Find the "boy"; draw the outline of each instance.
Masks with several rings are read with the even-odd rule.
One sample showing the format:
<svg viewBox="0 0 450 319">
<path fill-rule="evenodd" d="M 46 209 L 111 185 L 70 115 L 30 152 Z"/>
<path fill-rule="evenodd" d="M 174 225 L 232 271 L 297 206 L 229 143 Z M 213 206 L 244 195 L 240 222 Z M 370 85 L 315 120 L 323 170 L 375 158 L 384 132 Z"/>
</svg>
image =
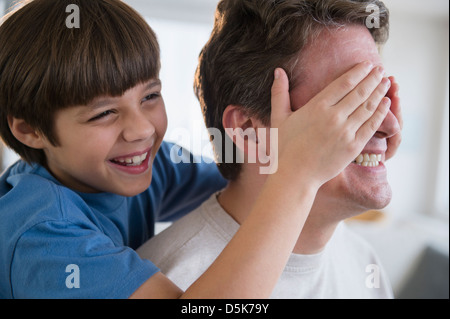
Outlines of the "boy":
<svg viewBox="0 0 450 319">
<path fill-rule="evenodd" d="M 166 275 L 182 288 L 188 287 L 217 257 L 245 220 L 266 179 L 260 172 L 264 164 L 264 156 L 271 151 L 264 141 L 270 140 L 268 132 L 270 125 L 270 98 L 266 93 L 269 81 L 264 82 L 267 65 L 281 65 L 287 70 L 291 70 L 291 101 L 294 109 L 304 109 L 311 98 L 324 87 L 360 61 L 368 59 L 378 66 L 382 64 L 376 47 L 387 40 L 389 18 L 388 11 L 381 2 L 370 2 L 380 9 L 380 28 L 369 30 L 364 23 L 368 2 L 341 0 L 310 1 L 306 0 L 285 0 L 276 2 L 263 0 L 222 0 L 218 6 L 214 30 L 200 57 L 195 86 L 208 127 L 220 128 L 235 145 L 234 149 L 223 147 L 227 142 L 214 140 L 215 150 L 219 158 L 228 158 L 237 151 L 245 157 L 244 163 L 219 162 L 220 171 L 230 182 L 224 190 L 215 194 L 199 208 L 177 222 L 138 250 L 139 254 L 154 261 Z M 319 189 L 310 213 L 284 271 L 271 296 L 275 298 L 392 298 L 392 290 L 378 259 L 369 245 L 346 228 L 341 221 L 371 209 L 381 209 L 390 202 L 391 192 L 386 177 L 386 169 L 383 163 L 395 148 L 388 144 L 388 140 L 398 138 L 400 127 L 394 114 L 391 111 L 355 161 L 336 177 L 326 183 Z M 397 83 L 390 90 L 389 81 L 385 80 L 386 86 L 380 88 L 379 95 L 392 97 L 394 111 L 398 110 Z M 324 145 L 310 141 L 307 151 Z M 303 126 L 304 131 L 313 123 L 309 119 Z M 298 167 L 312 165 L 299 160 Z M 373 281 L 366 282 L 371 276 L 379 276 Z M 319 112 L 316 108 L 305 112 Z M 243 136 L 234 132 L 247 132 Z M 376 266 L 376 274 L 371 273 Z"/>
<path fill-rule="evenodd" d="M 316 120 L 320 123 L 329 123 L 321 136 L 329 145 L 339 145 L 339 149 L 328 151 L 328 146 L 305 155 L 301 141 L 316 139 L 314 132 L 300 133 L 296 124 L 307 115 L 290 113 L 286 74 L 277 69 L 272 91 L 274 111 L 273 122 L 280 130 L 279 172 L 269 177 L 260 200 L 256 201 L 252 215 L 211 268 L 183 293 L 153 263 L 141 259 L 134 250 L 152 235 L 155 220 L 175 219 L 196 206 L 212 192 L 225 185 L 210 166 L 176 166 L 169 161 L 170 145 L 163 143 L 166 121 L 159 77 L 159 49 L 154 33 L 137 13 L 122 2 L 115 0 L 34 0 L 9 15 L 0 28 L 0 133 L 5 143 L 19 154 L 23 159 L 8 169 L 0 179 L 0 213 L 2 221 L 0 235 L 0 297 L 5 298 L 115 298 L 268 297 L 273 288 L 307 216 L 318 187 L 337 174 L 356 156 L 387 114 L 388 104 L 358 92 L 375 92 L 381 80 L 370 63 L 362 63 L 317 96 L 311 104 L 329 106 Z M 299 179 L 288 174 L 298 159 L 323 158 L 332 152 L 335 162 L 311 166 Z M 80 9 L 80 28 L 68 28 L 65 23 L 69 4 Z M 343 108 L 355 115 L 337 124 L 331 121 L 336 108 Z M 349 126 L 349 139 L 336 138 L 333 130 Z M 258 252 L 243 262 L 249 251 Z M 342 82 L 351 84 L 344 91 Z M 300 196 L 291 189 L 303 190 Z M 276 196 L 271 200 L 264 192 Z M 275 207 L 284 211 L 281 217 Z"/>
</svg>

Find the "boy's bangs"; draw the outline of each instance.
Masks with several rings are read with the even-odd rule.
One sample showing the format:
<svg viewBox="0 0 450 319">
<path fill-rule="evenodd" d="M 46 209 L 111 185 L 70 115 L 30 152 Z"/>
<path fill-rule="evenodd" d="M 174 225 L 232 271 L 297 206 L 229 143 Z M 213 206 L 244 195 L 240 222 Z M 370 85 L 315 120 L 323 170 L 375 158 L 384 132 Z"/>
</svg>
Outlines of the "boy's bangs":
<svg viewBox="0 0 450 319">
<path fill-rule="evenodd" d="M 159 47 L 155 35 L 147 23 L 129 8 L 124 6 L 121 17 L 116 16 L 117 12 L 110 12 L 104 8 L 99 8 L 99 12 L 91 12 L 85 15 L 89 20 L 82 20 L 80 28 L 63 28 L 61 36 L 55 37 L 59 41 L 53 43 L 52 54 L 48 71 L 48 78 L 46 82 L 53 94 L 45 94 L 46 96 L 57 97 L 57 101 L 47 101 L 52 105 L 63 107 L 87 104 L 97 97 L 102 96 L 119 96 L 129 89 L 140 83 L 159 77 L 160 64 L 159 59 Z M 61 57 L 67 58 L 61 61 Z M 70 51 L 61 52 L 69 49 Z"/>
</svg>

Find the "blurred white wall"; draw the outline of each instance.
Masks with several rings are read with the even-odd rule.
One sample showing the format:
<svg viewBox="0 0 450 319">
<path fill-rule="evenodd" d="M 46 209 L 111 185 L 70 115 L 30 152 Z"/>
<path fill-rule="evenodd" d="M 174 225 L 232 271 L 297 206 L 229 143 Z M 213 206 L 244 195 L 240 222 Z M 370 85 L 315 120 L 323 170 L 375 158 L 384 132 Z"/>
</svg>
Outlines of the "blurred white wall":
<svg viewBox="0 0 450 319">
<path fill-rule="evenodd" d="M 448 212 L 448 146 L 448 142 L 448 124 L 449 30 L 448 1 L 442 0 L 426 1 L 412 0 L 406 1 L 396 0 L 385 1 L 391 12 L 391 37 L 384 50 L 384 60 L 388 71 L 397 77 L 401 87 L 401 95 L 405 125 L 403 135 L 403 144 L 398 154 L 389 164 L 390 179 L 395 193 L 392 203 L 388 209 L 394 213 L 406 213 L 415 212 L 432 214 Z M 447 195 L 446 209 L 441 195 L 444 191 Z M 446 191 L 444 183 L 439 179 L 446 177 Z M 443 128 L 447 125 L 446 133 Z"/>
<path fill-rule="evenodd" d="M 448 256 L 449 228 L 448 224 L 449 208 L 449 45 L 449 2 L 445 0 L 422 1 L 418 0 L 384 0 L 391 13 L 391 32 L 390 39 L 383 50 L 383 58 L 387 71 L 396 77 L 401 87 L 400 95 L 402 103 L 404 121 L 403 142 L 398 154 L 387 163 L 389 179 L 393 189 L 393 200 L 385 210 L 388 218 L 378 225 L 354 225 L 356 229 L 374 245 L 389 273 L 395 292 L 399 293 L 406 284 L 422 256 L 423 251 L 428 247 L 434 248 Z"/>
</svg>

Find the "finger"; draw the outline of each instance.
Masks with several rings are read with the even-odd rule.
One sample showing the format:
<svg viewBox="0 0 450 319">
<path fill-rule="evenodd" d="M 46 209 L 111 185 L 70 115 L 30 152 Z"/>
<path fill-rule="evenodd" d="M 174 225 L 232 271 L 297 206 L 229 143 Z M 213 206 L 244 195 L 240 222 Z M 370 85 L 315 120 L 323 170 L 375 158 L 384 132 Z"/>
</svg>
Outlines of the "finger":
<svg viewBox="0 0 450 319">
<path fill-rule="evenodd" d="M 360 106 L 367 101 L 371 102 L 370 104 L 366 104 L 366 107 L 369 107 L 369 111 L 374 112 L 379 103 L 375 104 L 369 99 L 379 86 L 383 79 L 384 70 L 380 67 L 377 67 L 349 94 L 340 102 L 336 105 L 339 109 L 337 110 L 344 116 L 349 116 Z M 383 97 L 386 95 L 388 88 L 387 86 L 386 89 L 383 93 Z M 387 85 L 387 82 L 383 83 Z M 389 83 L 391 81 L 387 80 Z"/>
<path fill-rule="evenodd" d="M 379 106 L 386 94 L 389 89 L 390 85 L 390 80 L 386 78 L 381 81 L 381 82 L 369 98 L 347 118 L 349 121 L 358 128 L 364 123 L 372 116 Z"/>
<path fill-rule="evenodd" d="M 277 68 L 274 73 L 274 82 L 271 91 L 271 127 L 279 127 L 292 113 L 290 102 L 289 87 L 289 81 L 286 73 L 282 68 Z"/>
<path fill-rule="evenodd" d="M 397 152 L 401 144 L 402 140 L 402 135 L 400 131 L 399 133 L 398 133 L 390 138 L 387 139 L 387 151 L 386 149 L 385 159 L 386 161 L 392 158 Z"/>
<path fill-rule="evenodd" d="M 367 144 L 368 142 L 378 130 L 382 124 L 388 113 L 390 108 L 391 102 L 389 98 L 385 97 L 382 100 L 379 106 L 372 116 L 364 123 L 356 133 L 356 140 L 361 143 L 362 146 Z"/>
<path fill-rule="evenodd" d="M 334 81 L 322 91 L 315 97 L 310 102 L 315 103 L 320 101 L 325 105 L 330 106 L 334 106 L 352 91 L 362 81 L 366 78 L 373 68 L 373 64 L 369 61 L 365 61 L 357 65 L 349 71 Z"/>
<path fill-rule="evenodd" d="M 401 131 L 403 128 L 403 118 L 402 114 L 399 93 L 400 88 L 394 76 L 389 77 L 392 83 L 392 86 L 387 95 L 392 101 L 391 107 L 391 111 L 396 118 L 398 122 L 400 129 L 398 133 L 391 137 L 387 139 L 387 148 L 385 156 L 386 161 L 392 158 L 397 152 L 401 144 L 402 140 L 402 135 Z"/>
<path fill-rule="evenodd" d="M 392 98 L 397 96 L 399 91 L 399 86 L 397 82 L 396 81 L 395 77 L 391 76 L 389 78 L 390 82 L 391 80 L 392 85 L 390 89 L 387 94 L 388 97 L 392 99 Z"/>
<path fill-rule="evenodd" d="M 397 119 L 399 123 L 401 129 L 403 129 L 403 119 L 399 94 L 399 86 L 394 77 L 392 76 L 388 78 L 391 80 L 392 84 L 391 88 L 386 96 L 391 99 L 392 102 L 391 109 L 392 112 Z"/>
</svg>

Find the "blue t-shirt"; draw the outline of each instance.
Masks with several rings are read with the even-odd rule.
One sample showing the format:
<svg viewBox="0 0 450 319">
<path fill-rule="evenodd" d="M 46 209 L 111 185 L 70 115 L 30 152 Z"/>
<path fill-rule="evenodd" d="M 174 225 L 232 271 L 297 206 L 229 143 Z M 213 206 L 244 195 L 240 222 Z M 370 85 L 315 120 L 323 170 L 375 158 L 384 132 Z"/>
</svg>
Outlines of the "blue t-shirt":
<svg viewBox="0 0 450 319">
<path fill-rule="evenodd" d="M 171 144 L 163 143 L 154 161 L 152 182 L 148 190 L 137 196 L 129 198 L 109 193 L 89 194 L 76 192 L 62 185 L 41 165 L 30 166 L 21 160 L 4 172 L 0 179 L 0 298 L 127 298 L 159 270 L 154 264 L 139 257 L 134 250 L 154 235 L 154 221 L 175 220 L 197 207 L 214 192 L 224 187 L 226 183 L 214 164 L 192 164 L 192 159 L 175 165 L 170 159 Z"/>
</svg>

